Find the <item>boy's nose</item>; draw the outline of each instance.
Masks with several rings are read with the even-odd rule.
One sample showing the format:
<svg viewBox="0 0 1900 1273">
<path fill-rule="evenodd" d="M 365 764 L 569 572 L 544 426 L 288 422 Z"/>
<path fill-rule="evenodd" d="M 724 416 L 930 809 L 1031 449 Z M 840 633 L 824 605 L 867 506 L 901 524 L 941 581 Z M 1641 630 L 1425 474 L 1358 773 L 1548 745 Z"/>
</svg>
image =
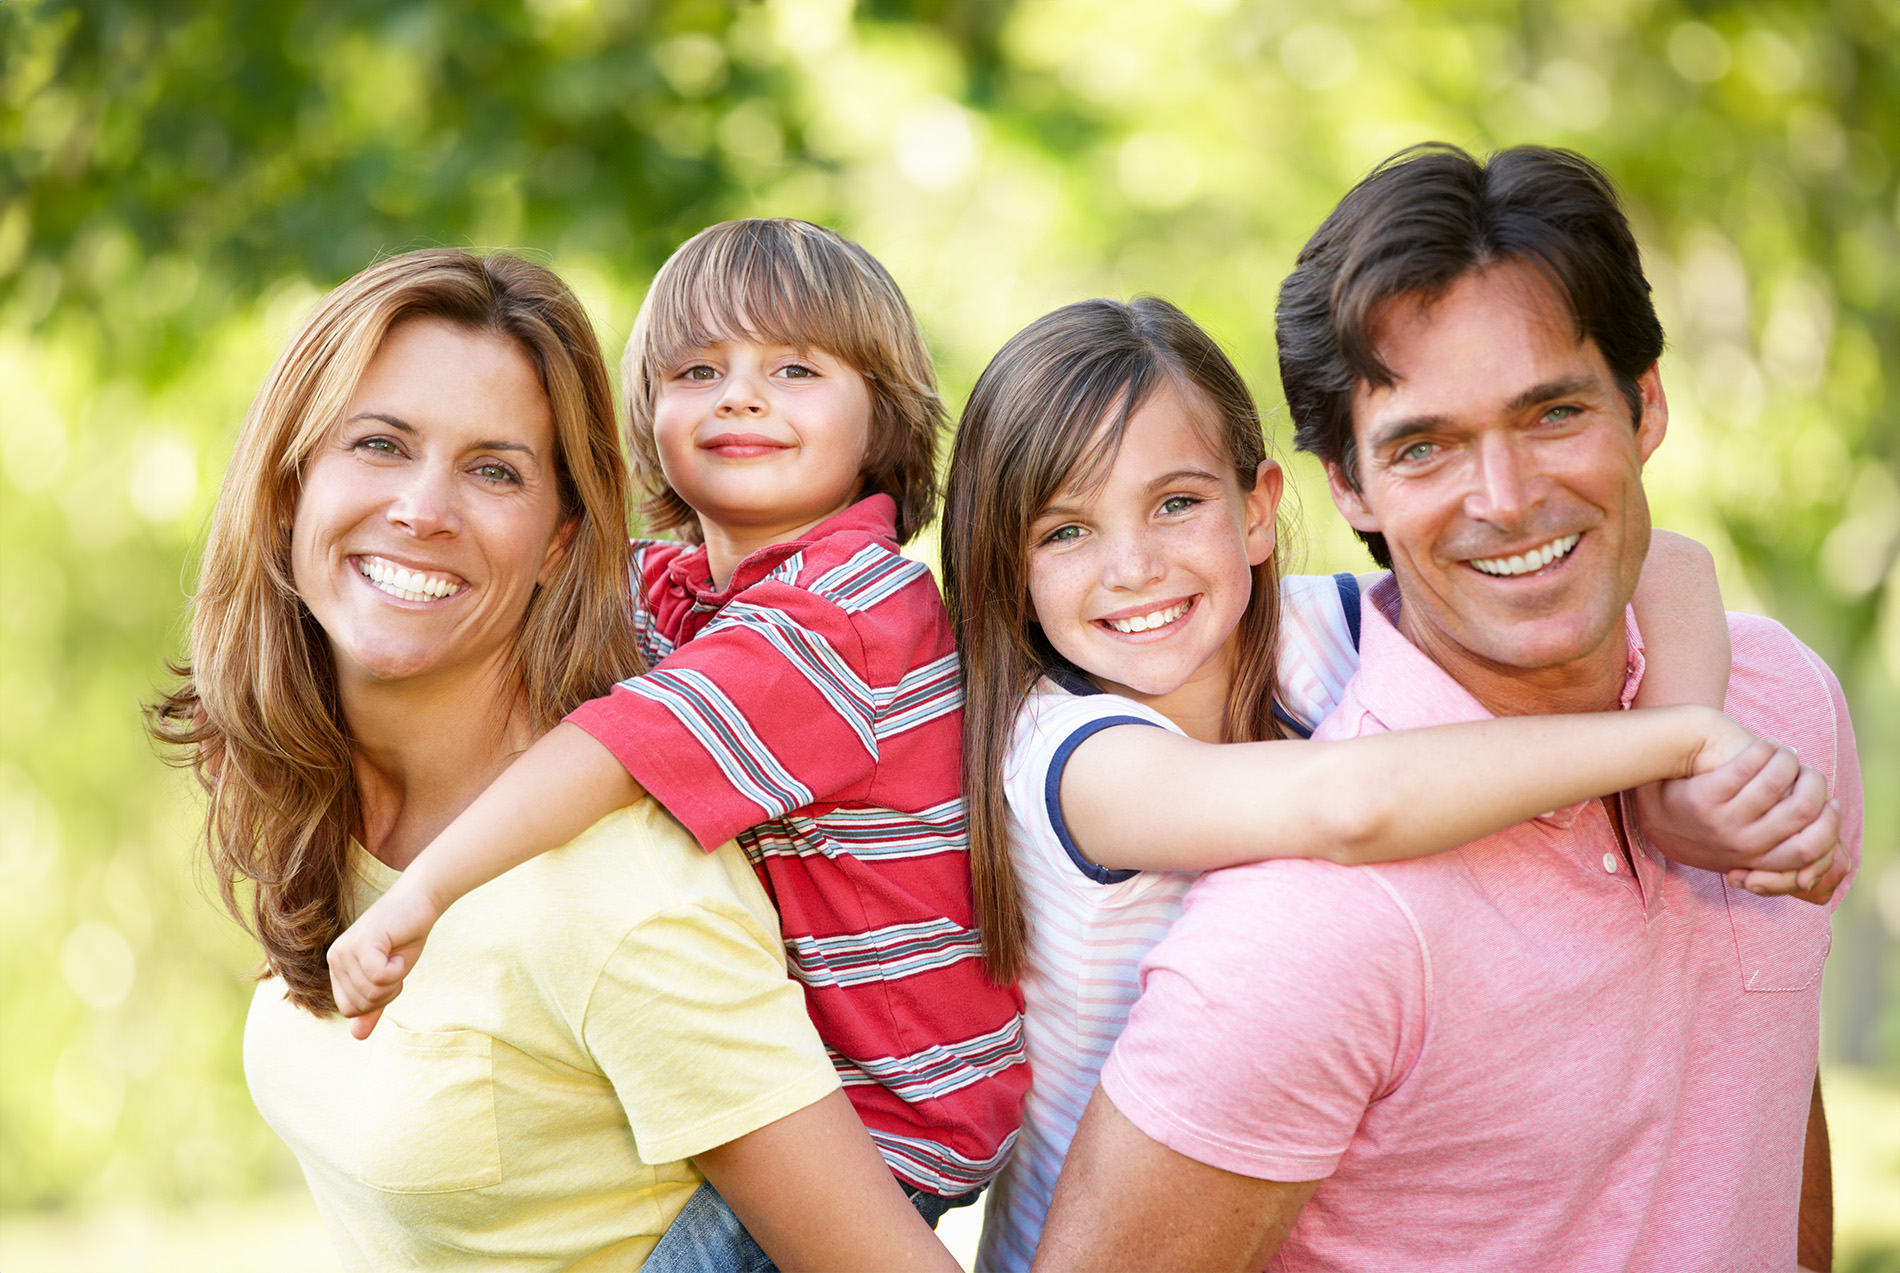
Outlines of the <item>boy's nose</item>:
<svg viewBox="0 0 1900 1273">
<path fill-rule="evenodd" d="M 722 415 L 761 415 L 767 410 L 767 404 L 761 387 L 755 378 L 743 373 L 729 374 L 724 386 L 724 390 L 717 404 L 716 411 Z"/>
</svg>

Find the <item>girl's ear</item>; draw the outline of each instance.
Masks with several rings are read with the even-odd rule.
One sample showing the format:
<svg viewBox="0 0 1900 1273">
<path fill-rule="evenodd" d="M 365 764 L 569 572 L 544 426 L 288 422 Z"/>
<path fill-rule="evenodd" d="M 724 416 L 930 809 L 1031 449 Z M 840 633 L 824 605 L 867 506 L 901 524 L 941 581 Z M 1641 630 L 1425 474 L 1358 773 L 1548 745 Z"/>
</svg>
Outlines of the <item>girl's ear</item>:
<svg viewBox="0 0 1900 1273">
<path fill-rule="evenodd" d="M 1245 536 L 1250 566 L 1257 566 L 1265 562 L 1273 552 L 1276 544 L 1277 511 L 1283 492 L 1284 477 L 1279 465 L 1270 459 L 1259 462 L 1253 489 L 1247 493 L 1245 502 L 1246 516 Z"/>
</svg>

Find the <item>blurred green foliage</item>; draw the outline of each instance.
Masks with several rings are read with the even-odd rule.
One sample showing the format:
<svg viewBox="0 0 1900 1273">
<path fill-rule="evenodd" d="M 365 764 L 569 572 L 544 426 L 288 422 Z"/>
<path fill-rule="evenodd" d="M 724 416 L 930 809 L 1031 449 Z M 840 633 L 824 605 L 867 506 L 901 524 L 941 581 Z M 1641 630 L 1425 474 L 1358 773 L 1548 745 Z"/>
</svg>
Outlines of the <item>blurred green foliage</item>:
<svg viewBox="0 0 1900 1273">
<path fill-rule="evenodd" d="M 1673 344 L 1664 368 L 1674 423 L 1649 479 L 1660 523 L 1696 534 L 1716 551 L 1731 604 L 1777 614 L 1838 670 L 1855 710 L 1868 786 L 1866 869 L 1838 921 L 1825 1046 L 1838 1061 L 1893 1065 L 1900 1056 L 1900 797 L 1900 68 L 1897 0 L 1334 0 L 1020 0 L 573 0 L 289 3 L 254 0 L 0 0 L 0 697 L 13 724 L 0 738 L 0 1209 L 232 1195 L 290 1170 L 245 1095 L 239 1055 L 250 947 L 194 886 L 197 807 L 186 782 L 153 760 L 137 712 L 179 649 L 194 552 L 236 425 L 276 351 L 319 294 L 378 255 L 434 243 L 526 247 L 567 273 L 617 348 L 651 272 L 680 238 L 727 215 L 786 212 L 840 225 L 889 263 L 931 331 L 953 403 L 1007 334 L 1051 306 L 1087 295 L 1154 291 L 1178 300 L 1228 342 L 1267 404 L 1279 403 L 1270 329 L 1275 292 L 1301 242 L 1354 178 L 1399 146 L 1434 137 L 1481 149 L 1527 140 L 1572 145 L 1601 160 L 1626 187 Z M 1311 570 L 1363 563 L 1305 460 L 1291 460 Z"/>
</svg>

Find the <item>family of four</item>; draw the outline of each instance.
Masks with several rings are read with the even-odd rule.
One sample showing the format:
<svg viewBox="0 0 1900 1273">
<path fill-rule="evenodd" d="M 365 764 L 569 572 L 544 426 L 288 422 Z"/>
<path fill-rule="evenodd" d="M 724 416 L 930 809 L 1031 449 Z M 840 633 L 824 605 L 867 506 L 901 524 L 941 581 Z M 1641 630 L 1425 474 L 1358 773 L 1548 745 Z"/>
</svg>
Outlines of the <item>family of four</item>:
<svg viewBox="0 0 1900 1273">
<path fill-rule="evenodd" d="M 207 843 L 227 902 L 265 947 L 244 1056 L 258 1108 L 298 1155 L 327 1226 L 351 1267 L 707 1270 L 956 1268 L 934 1224 L 982 1198 L 981 1268 L 1786 1269 L 1830 1260 L 1826 1127 L 1816 1082 L 1819 992 L 1832 912 L 1857 862 L 1862 803 L 1851 728 L 1836 678 L 1778 624 L 1723 612 L 1706 552 L 1651 528 L 1641 472 L 1668 427 L 1658 318 L 1610 181 L 1575 153 L 1521 146 L 1486 160 L 1434 145 L 1398 154 L 1355 187 L 1309 240 L 1278 299 L 1279 367 L 1299 446 L 1324 462 L 1334 500 L 1386 574 L 1281 577 L 1278 471 L 1249 388 L 1215 340 L 1165 300 L 1082 301 L 1032 322 L 991 360 L 959 419 L 941 501 L 942 584 L 898 550 L 937 516 L 941 404 L 925 340 L 891 276 L 858 245 L 802 221 L 731 221 L 689 239 L 655 277 L 625 352 L 627 473 L 604 359 L 580 304 L 549 271 L 508 255 L 425 250 L 379 262 L 329 295 L 279 358 L 241 429 L 207 542 L 186 661 L 153 718 L 208 789 Z M 624 516 L 637 489 L 644 527 L 675 539 L 628 541 Z"/>
</svg>

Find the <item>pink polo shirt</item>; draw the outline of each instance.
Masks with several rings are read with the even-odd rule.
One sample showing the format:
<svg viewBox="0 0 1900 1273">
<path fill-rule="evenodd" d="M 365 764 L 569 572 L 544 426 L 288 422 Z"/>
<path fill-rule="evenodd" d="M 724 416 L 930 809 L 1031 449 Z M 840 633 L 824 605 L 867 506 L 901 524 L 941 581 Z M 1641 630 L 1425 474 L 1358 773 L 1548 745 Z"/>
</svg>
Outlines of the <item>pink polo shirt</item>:
<svg viewBox="0 0 1900 1273">
<path fill-rule="evenodd" d="M 1633 873 L 1599 801 L 1589 801 L 1430 858 L 1362 868 L 1286 859 L 1209 874 L 1188 895 L 1182 919 L 1142 965 L 1143 992 L 1100 1080 L 1118 1109 L 1153 1139 L 1197 1160 L 1258 1179 L 1321 1181 L 1270 1269 L 1791 1269 L 1805 1128 L 1816 1064 L 1821 970 L 1830 943 L 1829 910 L 1791 899 L 1760 899 L 1662 857 L 1636 836 Z M 1727 710 L 1755 732 L 1795 745 L 1845 805 L 1844 846 L 1857 861 L 1863 808 L 1852 730 L 1838 683 L 1821 661 L 1773 621 L 1731 614 L 1734 661 Z M 1389 578 L 1367 594 L 1360 671 L 1318 739 L 1482 718 L 1486 710 L 1393 627 L 1399 600 Z M 1626 705 L 1642 673 L 1641 643 L 1631 622 Z"/>
</svg>

